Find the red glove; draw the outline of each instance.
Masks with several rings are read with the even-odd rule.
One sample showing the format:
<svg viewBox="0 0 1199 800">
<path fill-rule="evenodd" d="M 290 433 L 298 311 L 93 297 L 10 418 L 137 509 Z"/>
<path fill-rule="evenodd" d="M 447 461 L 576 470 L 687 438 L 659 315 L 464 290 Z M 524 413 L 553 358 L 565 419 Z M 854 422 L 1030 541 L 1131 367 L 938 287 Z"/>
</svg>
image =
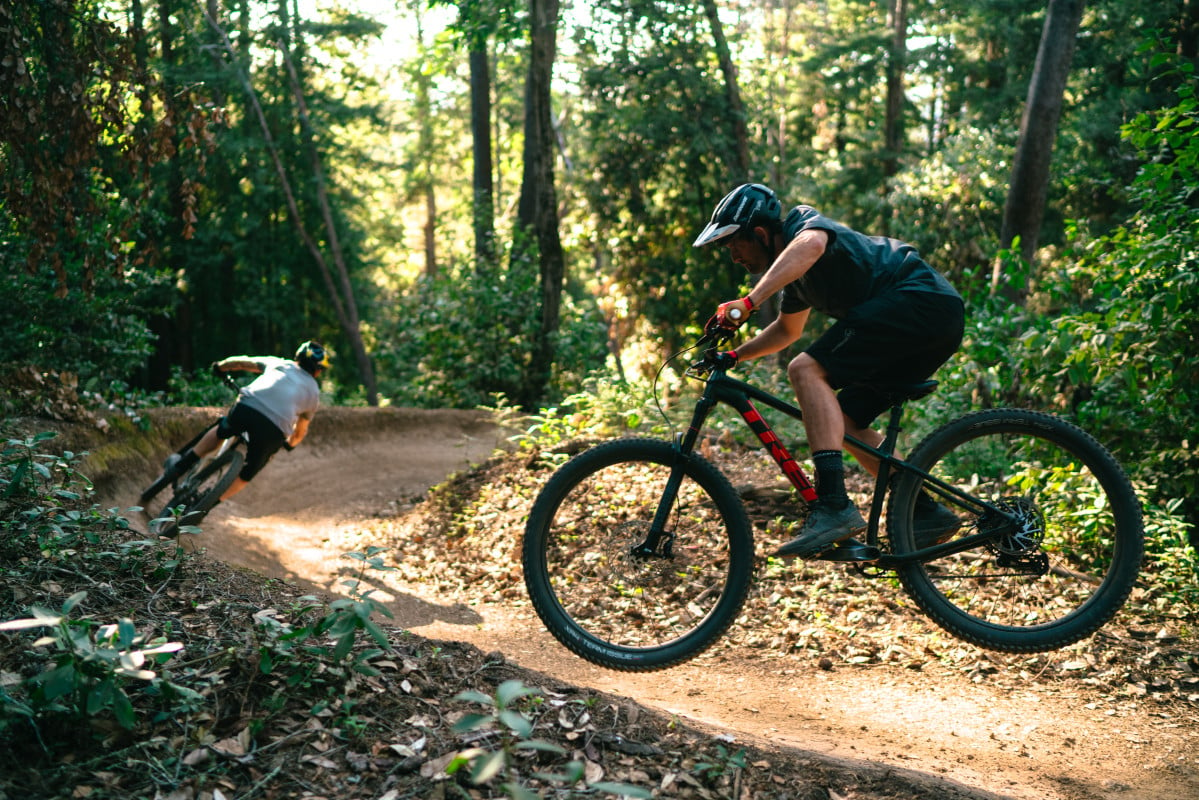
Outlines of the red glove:
<svg viewBox="0 0 1199 800">
<path fill-rule="evenodd" d="M 713 360 L 714 366 L 718 368 L 726 371 L 734 368 L 739 363 L 739 355 L 733 350 L 721 352 L 716 354 Z"/>
<path fill-rule="evenodd" d="M 738 327 L 746 321 L 750 313 L 756 308 L 749 295 L 739 299 L 723 303 L 718 306 L 716 316 L 718 323 L 727 327 Z"/>
</svg>

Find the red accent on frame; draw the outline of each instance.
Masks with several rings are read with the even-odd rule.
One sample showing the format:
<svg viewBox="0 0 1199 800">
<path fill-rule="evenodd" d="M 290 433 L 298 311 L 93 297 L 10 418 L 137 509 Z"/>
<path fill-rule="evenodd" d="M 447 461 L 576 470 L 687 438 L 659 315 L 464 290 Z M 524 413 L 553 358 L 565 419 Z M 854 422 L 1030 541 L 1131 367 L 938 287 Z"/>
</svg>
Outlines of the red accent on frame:
<svg viewBox="0 0 1199 800">
<path fill-rule="evenodd" d="M 750 401 L 750 409 L 742 414 L 743 418 L 765 446 L 773 459 L 806 502 L 815 502 L 817 495 L 814 487 L 800 466 L 787 450 Z"/>
</svg>

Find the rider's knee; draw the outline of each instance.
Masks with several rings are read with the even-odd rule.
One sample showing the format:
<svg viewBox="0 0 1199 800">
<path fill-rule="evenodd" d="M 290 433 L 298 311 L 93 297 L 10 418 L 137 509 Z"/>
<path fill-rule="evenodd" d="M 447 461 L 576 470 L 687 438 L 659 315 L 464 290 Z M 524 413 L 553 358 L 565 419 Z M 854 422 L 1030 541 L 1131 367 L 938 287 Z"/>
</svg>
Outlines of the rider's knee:
<svg viewBox="0 0 1199 800">
<path fill-rule="evenodd" d="M 827 373 L 818 361 L 805 352 L 796 356 L 788 365 L 788 376 L 794 386 L 808 385 L 814 382 L 828 382 Z"/>
</svg>

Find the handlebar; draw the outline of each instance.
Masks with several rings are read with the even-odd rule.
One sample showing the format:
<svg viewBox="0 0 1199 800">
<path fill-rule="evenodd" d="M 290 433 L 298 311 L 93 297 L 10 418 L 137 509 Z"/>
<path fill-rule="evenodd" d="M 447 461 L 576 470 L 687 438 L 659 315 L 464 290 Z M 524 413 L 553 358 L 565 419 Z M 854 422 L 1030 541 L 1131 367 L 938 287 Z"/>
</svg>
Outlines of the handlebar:
<svg viewBox="0 0 1199 800">
<path fill-rule="evenodd" d="M 721 349 L 726 345 L 737 335 L 738 327 L 721 324 L 714 315 L 705 325 L 703 335 L 696 341 L 695 348 L 704 348 L 703 357 L 698 361 L 690 365 L 686 373 L 698 378 L 705 378 L 721 367 L 718 360 L 721 355 Z M 728 317 L 735 318 L 731 312 Z"/>
<path fill-rule="evenodd" d="M 233 377 L 231 373 L 221 370 L 216 370 L 219 374 L 222 381 L 236 394 L 240 394 L 240 386 Z"/>
</svg>

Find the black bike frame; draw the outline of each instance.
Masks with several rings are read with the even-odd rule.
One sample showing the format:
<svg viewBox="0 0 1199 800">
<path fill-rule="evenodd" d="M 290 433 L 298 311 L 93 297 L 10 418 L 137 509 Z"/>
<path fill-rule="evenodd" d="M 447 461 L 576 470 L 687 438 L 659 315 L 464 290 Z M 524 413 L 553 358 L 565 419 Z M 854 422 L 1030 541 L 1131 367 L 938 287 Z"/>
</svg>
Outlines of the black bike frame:
<svg viewBox="0 0 1199 800">
<path fill-rule="evenodd" d="M 963 492 L 920 469 L 894 456 L 906 396 L 898 396 L 892 404 L 890 418 L 881 447 L 875 447 L 847 434 L 844 440 L 854 448 L 874 456 L 880 463 L 868 519 L 867 544 L 877 547 L 880 520 L 892 470 L 913 473 L 921 477 L 929 491 L 944 498 L 953 498 L 958 504 L 989 520 L 988 530 L 902 555 L 884 553 L 870 565 L 885 567 L 966 551 L 1015 529 L 1019 521 L 1008 512 Z M 756 400 L 798 421 L 802 421 L 802 412 L 797 406 L 739 380 L 730 377 L 722 370 L 714 367 L 706 379 L 704 392 L 697 402 L 688 430 L 676 439 L 676 448 L 681 455 L 691 454 L 707 419 L 716 405 L 722 403 L 736 410 L 766 448 L 772 458 L 806 503 L 816 501 L 816 491 L 808 477 L 755 407 Z M 659 552 L 668 556 L 671 536 L 666 529 L 666 523 L 683 478 L 683 470 L 677 465 L 672 471 L 646 541 L 637 549 L 642 553 Z M 666 537 L 666 550 L 658 551 L 661 537 Z"/>
</svg>

